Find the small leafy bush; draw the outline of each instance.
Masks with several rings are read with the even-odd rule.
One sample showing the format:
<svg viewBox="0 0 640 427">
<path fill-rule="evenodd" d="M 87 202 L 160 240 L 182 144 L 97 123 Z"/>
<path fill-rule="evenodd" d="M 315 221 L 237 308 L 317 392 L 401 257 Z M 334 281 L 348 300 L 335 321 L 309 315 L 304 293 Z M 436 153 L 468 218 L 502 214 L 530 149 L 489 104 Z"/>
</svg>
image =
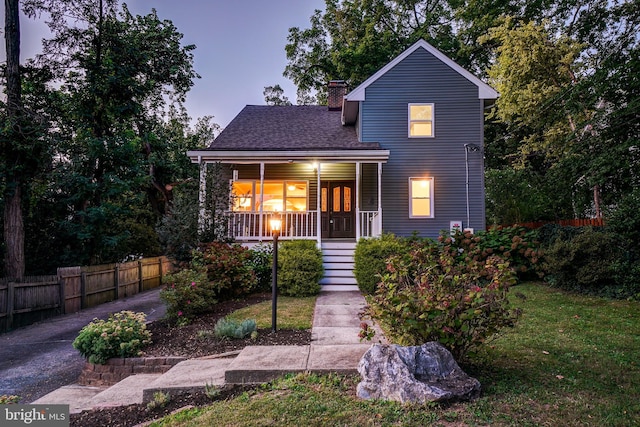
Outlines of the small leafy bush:
<svg viewBox="0 0 640 427">
<path fill-rule="evenodd" d="M 415 245 L 409 253 L 393 256 L 388 261 L 386 270 L 375 294 L 368 297 L 368 315 L 380 324 L 388 340 L 401 345 L 421 345 L 430 341 L 438 341 L 447 347 L 455 357 L 461 358 L 504 327 L 513 326 L 520 315 L 519 310 L 511 309 L 507 296 L 509 288 L 515 281 L 515 276 L 508 263 L 498 257 L 489 257 L 481 262 L 460 262 L 458 251 L 424 242 Z"/>
<path fill-rule="evenodd" d="M 186 269 L 163 276 L 163 282 L 165 286 L 160 293 L 160 299 L 166 304 L 166 316 L 169 320 L 176 321 L 182 324 L 187 323 L 198 315 L 207 312 L 211 307 L 217 303 L 217 288 L 211 285 L 205 272 L 196 270 Z"/>
<path fill-rule="evenodd" d="M 365 295 L 370 295 L 374 294 L 380 279 L 379 275 L 385 271 L 386 267 L 386 261 L 389 256 L 405 252 L 408 248 L 408 244 L 406 240 L 389 233 L 384 233 L 379 237 L 359 240 L 356 246 L 354 256 L 354 274 L 360 291 Z"/>
<path fill-rule="evenodd" d="M 225 317 L 226 318 L 219 319 L 214 328 L 214 333 L 216 337 L 223 337 L 239 339 L 252 335 L 257 329 L 256 319 L 246 319 L 241 322 Z"/>
<path fill-rule="evenodd" d="M 4 395 L 0 395 L 0 405 L 13 404 L 15 404 L 19 402 L 21 398 L 19 396 L 15 395 L 8 395 L 2 394 Z"/>
<path fill-rule="evenodd" d="M 171 401 L 171 396 L 169 393 L 165 393 L 161 391 L 157 391 L 159 392 L 154 392 L 153 396 L 153 400 L 151 400 L 147 405 L 148 410 L 153 410 L 166 407 Z"/>
<path fill-rule="evenodd" d="M 260 244 L 249 249 L 250 256 L 249 263 L 250 268 L 254 271 L 257 280 L 256 291 L 267 291 L 271 289 L 272 281 L 272 245 Z"/>
<path fill-rule="evenodd" d="M 324 274 L 321 250 L 317 248 L 315 241 L 307 240 L 293 240 L 283 242 L 279 250 L 278 261 L 278 287 L 282 295 L 298 297 L 317 295 L 320 290 L 320 286 L 319 282 Z"/>
<path fill-rule="evenodd" d="M 251 254 L 247 248 L 237 244 L 231 244 L 220 242 L 213 242 L 201 246 L 194 254 L 191 262 L 192 268 L 202 269 L 206 272 L 208 280 L 216 291 L 217 299 L 226 300 L 237 297 L 247 295 L 255 291 L 257 284 L 257 279 L 250 262 Z"/>
<path fill-rule="evenodd" d="M 123 311 L 110 315 L 108 320 L 95 319 L 81 330 L 73 345 L 90 363 L 103 364 L 110 358 L 119 357 L 132 357 L 139 356 L 143 347 L 151 343 L 151 332 L 146 329 L 145 320 L 146 316 L 143 312 L 135 313 L 131 311 Z"/>
</svg>

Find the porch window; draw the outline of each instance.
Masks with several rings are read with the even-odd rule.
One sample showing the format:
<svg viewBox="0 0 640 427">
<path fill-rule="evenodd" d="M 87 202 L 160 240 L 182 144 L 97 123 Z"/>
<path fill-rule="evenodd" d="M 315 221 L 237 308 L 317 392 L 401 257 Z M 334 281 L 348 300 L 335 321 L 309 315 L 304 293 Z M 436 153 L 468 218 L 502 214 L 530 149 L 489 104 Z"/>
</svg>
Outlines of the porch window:
<svg viewBox="0 0 640 427">
<path fill-rule="evenodd" d="M 269 212 L 294 211 L 307 211 L 308 199 L 307 193 L 308 187 L 308 183 L 303 181 L 264 181 L 264 194 L 261 198 L 261 193 L 262 189 L 259 181 L 253 180 L 239 180 L 233 182 L 232 186 L 233 200 L 233 211 L 259 211 L 261 200 L 263 200 L 263 211 Z"/>
<path fill-rule="evenodd" d="M 434 104 L 430 103 L 431 104 L 408 104 L 408 118 L 409 116 L 408 133 L 410 138 L 417 137 L 434 137 Z"/>
<path fill-rule="evenodd" d="M 422 178 L 409 178 L 409 218 L 433 218 L 433 183 L 434 181 L 432 177 L 426 178 L 420 177 Z"/>
</svg>

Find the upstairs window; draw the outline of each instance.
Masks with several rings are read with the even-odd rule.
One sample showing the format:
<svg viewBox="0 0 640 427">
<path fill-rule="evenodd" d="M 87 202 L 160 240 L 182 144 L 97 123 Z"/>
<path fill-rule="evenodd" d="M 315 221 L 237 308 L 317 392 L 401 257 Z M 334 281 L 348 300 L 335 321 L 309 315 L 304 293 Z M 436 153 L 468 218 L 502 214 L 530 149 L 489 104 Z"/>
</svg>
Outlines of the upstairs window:
<svg viewBox="0 0 640 427">
<path fill-rule="evenodd" d="M 433 177 L 428 178 L 409 178 L 409 191 L 410 195 L 409 200 L 409 218 L 433 218 Z"/>
<path fill-rule="evenodd" d="M 409 104 L 408 107 L 409 126 L 408 131 L 408 135 L 410 138 L 423 137 L 434 137 L 434 104 L 430 103 L 431 104 Z"/>
</svg>

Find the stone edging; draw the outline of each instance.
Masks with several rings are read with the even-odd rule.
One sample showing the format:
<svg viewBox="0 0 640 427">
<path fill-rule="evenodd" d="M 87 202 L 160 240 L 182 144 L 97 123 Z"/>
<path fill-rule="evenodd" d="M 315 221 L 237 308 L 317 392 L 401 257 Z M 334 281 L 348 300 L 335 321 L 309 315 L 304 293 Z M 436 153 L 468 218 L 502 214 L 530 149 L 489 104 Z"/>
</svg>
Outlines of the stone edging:
<svg viewBox="0 0 640 427">
<path fill-rule="evenodd" d="M 107 360 L 107 363 L 103 365 L 86 362 L 77 383 L 84 386 L 111 386 L 119 382 L 128 376 L 136 374 L 164 373 L 180 362 L 187 359 L 183 357 L 139 357 L 137 358 L 114 358 Z"/>
</svg>

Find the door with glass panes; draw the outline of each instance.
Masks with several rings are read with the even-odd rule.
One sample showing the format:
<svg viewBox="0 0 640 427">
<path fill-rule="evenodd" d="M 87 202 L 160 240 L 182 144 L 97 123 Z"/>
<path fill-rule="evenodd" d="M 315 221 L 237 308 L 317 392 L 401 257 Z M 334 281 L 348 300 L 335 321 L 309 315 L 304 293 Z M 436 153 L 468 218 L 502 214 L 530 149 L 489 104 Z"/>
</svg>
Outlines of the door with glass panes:
<svg viewBox="0 0 640 427">
<path fill-rule="evenodd" d="M 322 238 L 355 238 L 355 193 L 354 189 L 355 185 L 355 181 L 323 181 L 321 184 L 321 222 Z"/>
</svg>

